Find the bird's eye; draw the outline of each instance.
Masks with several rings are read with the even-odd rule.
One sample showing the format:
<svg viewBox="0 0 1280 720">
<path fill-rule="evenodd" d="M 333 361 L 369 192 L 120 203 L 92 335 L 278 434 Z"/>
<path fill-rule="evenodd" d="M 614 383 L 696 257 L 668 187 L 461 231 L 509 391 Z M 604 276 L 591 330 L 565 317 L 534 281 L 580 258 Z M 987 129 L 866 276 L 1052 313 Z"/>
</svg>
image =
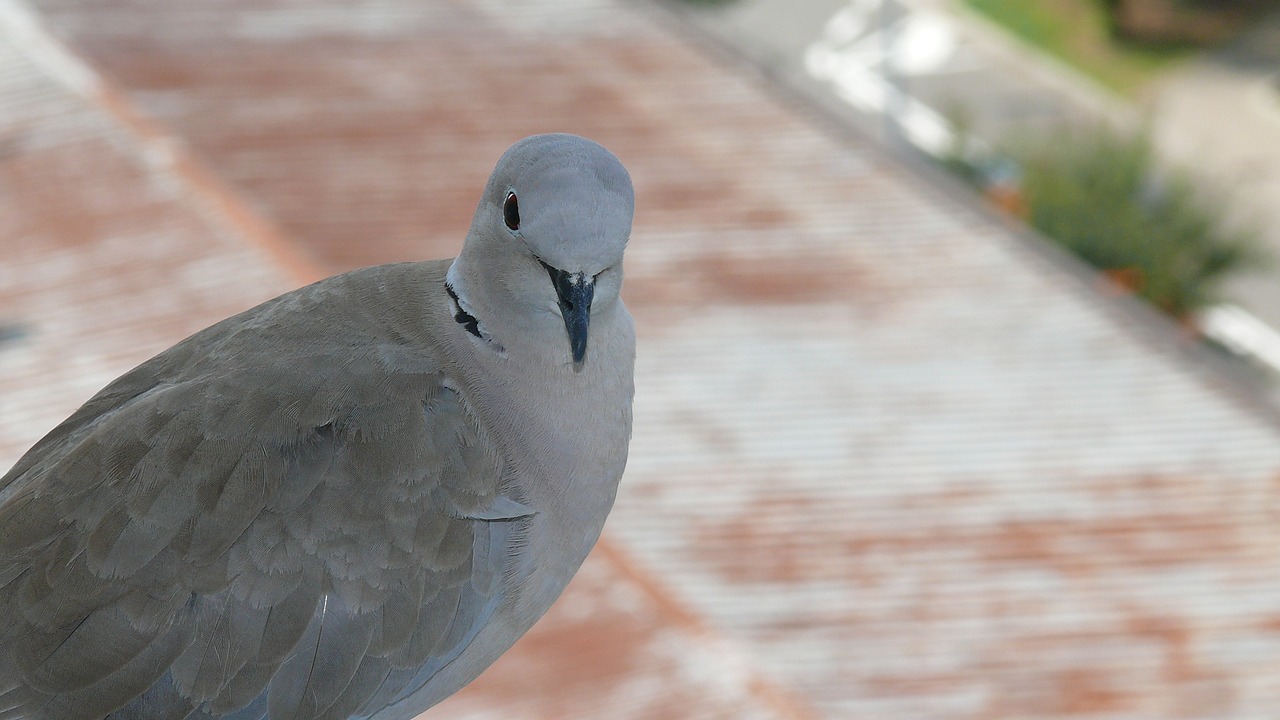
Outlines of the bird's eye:
<svg viewBox="0 0 1280 720">
<path fill-rule="evenodd" d="M 508 192 L 503 207 L 504 222 L 509 229 L 513 231 L 518 230 L 520 222 L 518 203 L 517 198 L 514 192 Z"/>
</svg>

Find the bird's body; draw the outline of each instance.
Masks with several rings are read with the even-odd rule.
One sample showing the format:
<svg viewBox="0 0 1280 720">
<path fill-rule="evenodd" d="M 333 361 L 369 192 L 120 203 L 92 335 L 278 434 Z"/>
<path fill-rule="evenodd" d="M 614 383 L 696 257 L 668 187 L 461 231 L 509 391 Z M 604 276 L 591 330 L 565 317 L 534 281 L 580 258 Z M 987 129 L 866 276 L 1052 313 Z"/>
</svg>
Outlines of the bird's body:
<svg viewBox="0 0 1280 720">
<path fill-rule="evenodd" d="M 630 184 L 616 159 L 594 143 L 570 136 L 539 136 L 519 143 L 498 163 L 459 259 L 383 266 L 346 273 L 281 296 L 194 335 L 116 380 L 36 445 L 0 482 L 0 720 L 78 720 L 410 718 L 466 684 L 518 639 L 558 596 L 598 537 L 624 467 L 630 432 L 634 335 L 631 320 L 617 295 L 631 206 Z M 531 227 L 526 233 L 511 211 L 516 192 Z"/>
</svg>

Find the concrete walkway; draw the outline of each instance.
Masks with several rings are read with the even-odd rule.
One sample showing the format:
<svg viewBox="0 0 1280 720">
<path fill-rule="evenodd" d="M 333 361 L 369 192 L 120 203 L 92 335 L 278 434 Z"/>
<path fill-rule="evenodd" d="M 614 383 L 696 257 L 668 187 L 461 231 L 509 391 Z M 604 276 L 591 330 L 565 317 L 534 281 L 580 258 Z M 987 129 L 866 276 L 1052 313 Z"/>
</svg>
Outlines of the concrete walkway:
<svg viewBox="0 0 1280 720">
<path fill-rule="evenodd" d="M 853 120 L 876 132 L 890 127 L 928 154 L 941 155 L 953 149 L 952 125 L 989 143 L 1007 135 L 1034 132 L 1127 112 L 1128 108 L 1045 58 L 1034 57 L 951 0 L 810 0 L 802 4 L 779 0 L 738 0 L 726 4 L 690 9 L 675 1 L 667 4 L 681 10 L 682 17 L 738 55 L 751 60 L 772 77 L 821 101 L 828 100 L 855 112 Z"/>
<path fill-rule="evenodd" d="M 1280 12 L 1276 12 L 1230 46 L 1174 70 L 1147 93 L 1148 99 L 1139 105 L 1110 92 L 1076 70 L 1015 39 L 956 0 L 812 0 L 801 5 L 782 0 L 741 0 L 680 13 L 701 31 L 762 69 L 766 74 L 893 143 L 901 141 L 936 157 L 955 151 L 957 126 L 981 148 L 1063 127 L 1104 122 L 1122 126 L 1151 122 L 1158 150 L 1166 159 L 1201 175 L 1239 221 L 1257 230 L 1276 260 L 1224 288 L 1230 312 L 1205 315 L 1206 333 L 1273 369 L 1280 386 L 1280 284 Z"/>
<path fill-rule="evenodd" d="M 1230 297 L 1272 326 L 1280 329 L 1280 11 L 1275 12 L 1230 45 L 1171 72 L 1153 88 L 1150 117 L 1157 144 L 1164 155 L 1209 180 L 1208 186 L 1225 199 L 1240 221 L 1257 229 L 1275 259 L 1273 265 L 1241 279 L 1229 288 Z"/>
</svg>

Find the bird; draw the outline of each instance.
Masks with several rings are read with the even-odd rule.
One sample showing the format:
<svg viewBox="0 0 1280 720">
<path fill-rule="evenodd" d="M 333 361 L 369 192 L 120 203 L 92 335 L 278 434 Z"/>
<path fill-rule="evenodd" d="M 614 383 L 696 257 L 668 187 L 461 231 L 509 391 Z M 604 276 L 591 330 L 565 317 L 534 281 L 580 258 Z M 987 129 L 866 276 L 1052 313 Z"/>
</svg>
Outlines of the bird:
<svg viewBox="0 0 1280 720">
<path fill-rule="evenodd" d="M 414 717 L 475 679 L 546 612 L 597 542 L 626 464 L 634 399 L 635 329 L 620 293 L 635 201 L 630 175 L 615 154 L 588 138 L 558 133 L 523 138 L 502 154 L 487 182 L 457 258 L 375 266 L 340 274 L 274 298 L 196 333 L 111 382 L 38 442 L 0 480 L 0 720 L 401 720 Z"/>
</svg>

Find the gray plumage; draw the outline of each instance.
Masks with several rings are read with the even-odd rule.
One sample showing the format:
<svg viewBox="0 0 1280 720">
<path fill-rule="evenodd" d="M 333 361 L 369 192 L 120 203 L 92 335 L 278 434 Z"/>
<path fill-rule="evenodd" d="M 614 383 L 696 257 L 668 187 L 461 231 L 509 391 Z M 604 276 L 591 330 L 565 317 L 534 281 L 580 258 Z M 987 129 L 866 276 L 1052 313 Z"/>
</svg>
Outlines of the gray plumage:
<svg viewBox="0 0 1280 720">
<path fill-rule="evenodd" d="M 462 252 L 455 260 L 389 265 L 350 272 L 296 290 L 203 330 L 117 379 L 34 446 L 0 481 L 0 720 L 409 719 L 468 683 L 521 636 L 557 597 L 598 537 L 623 470 L 630 433 L 635 331 L 618 294 L 633 209 L 631 180 L 615 156 L 591 141 L 567 134 L 527 137 L 504 153 L 485 188 Z"/>
</svg>

